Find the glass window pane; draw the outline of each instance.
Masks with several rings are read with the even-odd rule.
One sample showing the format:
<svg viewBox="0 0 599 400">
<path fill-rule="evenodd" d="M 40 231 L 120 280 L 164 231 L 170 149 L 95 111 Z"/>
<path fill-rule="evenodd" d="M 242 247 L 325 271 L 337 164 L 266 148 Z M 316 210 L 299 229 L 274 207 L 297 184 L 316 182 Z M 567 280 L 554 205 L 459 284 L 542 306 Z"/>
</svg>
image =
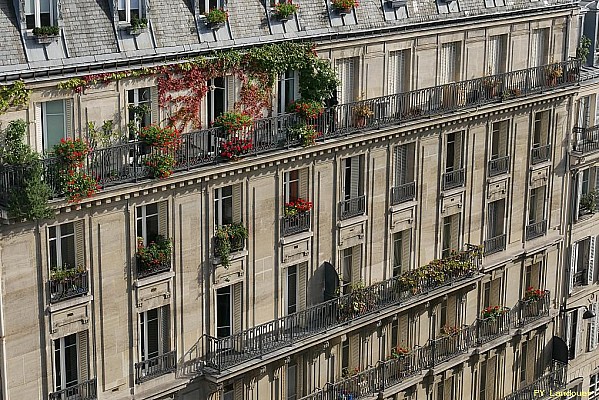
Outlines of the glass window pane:
<svg viewBox="0 0 599 400">
<path fill-rule="evenodd" d="M 70 235 L 61 239 L 61 249 L 62 265 L 66 268 L 72 268 L 76 267 L 75 253 L 75 249 L 74 236 Z"/>
<path fill-rule="evenodd" d="M 231 286 L 226 286 L 228 287 L 221 288 L 217 290 L 217 308 L 216 312 L 217 328 L 217 337 L 225 337 L 230 336 L 231 332 L 230 328 L 231 320 Z"/>
<path fill-rule="evenodd" d="M 46 112 L 48 114 L 64 114 L 64 101 L 62 100 L 59 100 L 55 101 L 51 101 L 45 102 Z"/>
<path fill-rule="evenodd" d="M 40 12 L 43 13 L 49 13 L 50 11 L 50 0 L 39 0 L 40 8 Z"/>
</svg>

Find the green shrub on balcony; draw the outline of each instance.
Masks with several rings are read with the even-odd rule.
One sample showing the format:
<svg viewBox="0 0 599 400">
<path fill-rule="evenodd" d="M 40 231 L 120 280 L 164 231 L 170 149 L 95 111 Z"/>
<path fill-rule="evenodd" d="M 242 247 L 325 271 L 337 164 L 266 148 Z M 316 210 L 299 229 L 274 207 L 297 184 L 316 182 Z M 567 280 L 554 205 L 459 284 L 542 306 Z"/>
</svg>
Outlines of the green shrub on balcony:
<svg viewBox="0 0 599 400">
<path fill-rule="evenodd" d="M 230 254 L 232 249 L 242 244 L 244 240 L 248 238 L 248 229 L 241 223 L 234 223 L 232 224 L 222 225 L 217 228 L 215 235 L 215 253 L 220 259 L 220 264 L 227 269 L 230 265 Z"/>
<path fill-rule="evenodd" d="M 351 291 L 350 295 L 341 300 L 339 307 L 339 321 L 347 321 L 367 312 L 373 308 L 378 300 L 377 296 L 369 291 L 364 282 L 361 280 L 350 285 Z"/>
<path fill-rule="evenodd" d="M 582 213 L 594 213 L 597 207 L 598 193 L 593 190 L 581 196 L 579 204 L 581 209 Z"/>
<path fill-rule="evenodd" d="M 137 270 L 138 274 L 146 274 L 165 266 L 166 265 L 170 265 L 172 250 L 172 244 L 171 240 L 159 234 L 154 242 L 150 242 L 148 245 L 144 246 L 143 242 L 144 242 L 143 238 L 137 238 L 137 249 L 136 253 L 137 265 Z"/>
<path fill-rule="evenodd" d="M 57 26 L 44 26 L 40 27 L 37 27 L 33 29 L 33 35 L 37 37 L 42 37 L 57 36 L 60 32 L 60 28 Z"/>
</svg>

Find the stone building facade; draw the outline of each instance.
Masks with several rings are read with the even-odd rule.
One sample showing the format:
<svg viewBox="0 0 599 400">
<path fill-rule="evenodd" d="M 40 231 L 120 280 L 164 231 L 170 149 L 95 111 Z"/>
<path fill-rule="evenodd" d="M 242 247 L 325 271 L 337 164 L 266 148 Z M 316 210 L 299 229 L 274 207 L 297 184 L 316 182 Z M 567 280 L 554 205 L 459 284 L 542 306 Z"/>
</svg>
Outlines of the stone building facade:
<svg viewBox="0 0 599 400">
<path fill-rule="evenodd" d="M 1 129 L 20 119 L 26 122 L 26 142 L 44 157 L 44 181 L 54 188 L 51 217 L 25 222 L 8 214 L 11 192 L 24 190 L 23 166 L 5 165 L 0 173 L 3 224 L 0 228 L 0 399 L 359 399 L 474 399 L 529 398 L 534 390 L 596 387 L 597 317 L 583 319 L 584 306 L 595 310 L 594 210 L 580 208 L 580 199 L 595 189 L 594 144 L 595 87 L 594 50 L 583 63 L 575 58 L 581 31 L 592 30 L 594 9 L 561 0 L 468 0 L 413 2 L 367 0 L 341 14 L 330 2 L 299 1 L 299 10 L 285 23 L 273 17 L 274 3 L 251 0 L 223 3 L 211 0 L 80 0 L 15 0 L 1 4 L 0 31 L 8 32 L 0 49 L 0 83 L 7 88 L 20 79 L 31 92 L 27 101 L 0 114 Z M 152 153 L 128 133 L 130 126 L 165 125 L 175 110 L 164 106 L 159 90 L 160 68 L 219 51 L 242 50 L 290 41 L 314 44 L 319 58 L 328 59 L 340 82 L 333 100 L 310 123 L 321 133 L 311 146 L 301 146 L 293 135 L 298 116 L 283 112 L 289 101 L 299 99 L 301 72 L 290 70 L 276 77 L 270 105 L 244 134 L 254 146 L 234 161 L 218 155 L 226 136 L 211 123 L 240 103 L 242 84 L 234 74 L 211 78 L 199 109 L 203 126 L 183 131 L 174 173 L 163 179 L 150 179 L 144 163 Z M 91 197 L 70 203 L 55 187 L 52 148 L 61 139 L 87 138 L 108 120 L 112 132 L 125 132 L 117 142 L 97 143 L 80 168 L 97 178 L 102 188 Z M 143 270 L 135 253 L 161 236 L 173 243 L 167 262 Z M 219 226 L 247 227 L 248 239 L 231 242 L 228 260 L 222 258 Z M 229 17 L 221 28 L 207 26 L 208 9 L 225 6 Z M 299 198 L 313 203 L 308 211 L 290 212 L 284 205 Z M 80 90 L 57 85 L 73 78 L 88 80 L 99 79 Z M 58 35 L 33 35 L 34 27 L 59 26 Z M 569 368 L 559 350 L 567 345 Z"/>
</svg>

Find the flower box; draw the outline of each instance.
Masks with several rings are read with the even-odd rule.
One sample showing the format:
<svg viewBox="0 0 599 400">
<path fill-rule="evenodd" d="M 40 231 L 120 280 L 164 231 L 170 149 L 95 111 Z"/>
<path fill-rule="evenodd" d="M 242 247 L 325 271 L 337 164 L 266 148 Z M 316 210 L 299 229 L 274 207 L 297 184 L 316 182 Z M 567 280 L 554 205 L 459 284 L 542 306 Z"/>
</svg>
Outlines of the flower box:
<svg viewBox="0 0 599 400">
<path fill-rule="evenodd" d="M 136 254 L 137 264 L 137 277 L 141 278 L 170 270 L 171 263 L 172 245 L 171 240 L 159 235 L 154 242 L 149 243 L 146 247 L 143 243 L 143 238 L 137 238 L 137 250 Z"/>
<path fill-rule="evenodd" d="M 209 11 L 205 16 L 207 25 L 210 29 L 217 30 L 224 26 L 228 18 L 228 12 L 221 8 L 214 8 Z"/>
<path fill-rule="evenodd" d="M 60 33 L 60 28 L 57 26 L 44 26 L 40 27 L 33 28 L 33 34 L 39 44 L 49 44 L 57 40 Z"/>
<path fill-rule="evenodd" d="M 272 14 L 274 18 L 282 22 L 286 22 L 293 17 L 293 16 L 297 11 L 300 7 L 297 5 L 292 3 L 292 0 L 282 0 L 273 7 L 273 12 Z"/>
</svg>

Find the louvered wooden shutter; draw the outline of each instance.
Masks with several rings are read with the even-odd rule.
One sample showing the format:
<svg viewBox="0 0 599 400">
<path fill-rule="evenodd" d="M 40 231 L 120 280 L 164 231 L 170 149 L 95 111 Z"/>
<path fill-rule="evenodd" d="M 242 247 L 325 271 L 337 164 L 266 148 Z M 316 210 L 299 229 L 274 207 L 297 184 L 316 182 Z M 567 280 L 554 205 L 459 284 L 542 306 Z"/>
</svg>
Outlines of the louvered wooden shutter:
<svg viewBox="0 0 599 400">
<path fill-rule="evenodd" d="M 446 43 L 442 45 L 441 58 L 441 75 L 440 84 L 445 84 L 453 82 L 457 79 L 458 71 L 458 47 L 459 43 L 454 42 L 450 43 Z"/>
<path fill-rule="evenodd" d="M 355 333 L 350 335 L 349 336 L 350 355 L 349 366 L 350 370 L 354 370 L 356 368 L 360 368 L 360 346 L 361 342 L 359 333 Z"/>
<path fill-rule="evenodd" d="M 498 73 L 498 54 L 500 43 L 500 37 L 496 36 L 491 36 L 489 40 L 489 46 L 487 54 L 488 56 L 488 70 L 483 72 L 486 74 L 494 75 Z"/>
<path fill-rule="evenodd" d="M 232 186 L 232 218 L 234 223 L 238 223 L 242 222 L 242 185 L 243 184 L 239 183 Z"/>
<path fill-rule="evenodd" d="M 568 348 L 568 351 L 570 351 L 571 345 L 571 341 L 572 321 L 572 315 L 570 312 L 566 314 L 565 325 L 565 330 L 564 328 L 565 334 L 565 338 L 564 338 Z"/>
<path fill-rule="evenodd" d="M 47 149 L 44 149 L 43 129 L 42 110 L 42 103 L 35 103 L 34 109 L 35 129 L 35 135 L 36 151 L 41 153 L 45 153 Z"/>
<path fill-rule="evenodd" d="M 462 142 L 463 142 L 462 138 L 463 132 L 456 132 L 455 134 L 454 155 L 454 169 L 461 169 L 462 167 Z"/>
<path fill-rule="evenodd" d="M 162 342 L 162 353 L 164 354 L 170 352 L 170 313 L 169 306 L 162 306 L 161 309 L 161 323 L 160 327 L 161 331 L 160 334 Z"/>
<path fill-rule="evenodd" d="M 530 285 L 535 288 L 540 288 L 540 277 L 541 263 L 536 263 L 531 266 L 531 274 Z"/>
<path fill-rule="evenodd" d="M 233 286 L 233 333 L 239 333 L 242 329 L 242 283 L 238 283 Z"/>
<path fill-rule="evenodd" d="M 399 186 L 405 184 L 407 179 L 406 177 L 407 167 L 406 169 L 407 163 L 407 148 L 406 144 L 401 146 L 395 146 L 395 186 Z"/>
<path fill-rule="evenodd" d="M 508 145 L 508 121 L 504 121 L 500 123 L 499 128 L 499 157 L 505 157 L 508 153 L 507 149 Z"/>
<path fill-rule="evenodd" d="M 582 194 L 583 181 L 582 176 L 582 172 L 578 172 L 576 175 L 576 190 L 575 213 L 573 217 L 576 221 L 578 219 L 580 212 L 580 202 Z"/>
<path fill-rule="evenodd" d="M 548 111 L 544 111 L 541 118 L 540 123 L 540 136 L 541 144 L 544 145 L 548 144 L 549 128 L 550 112 Z"/>
<path fill-rule="evenodd" d="M 158 87 L 153 85 L 150 89 L 150 101 L 151 123 L 154 124 L 159 124 L 160 120 L 159 111 L 159 102 Z"/>
<path fill-rule="evenodd" d="M 578 252 L 578 243 L 574 242 L 571 246 L 571 257 L 569 273 L 569 293 L 573 293 L 572 292 L 574 285 L 574 276 L 576 271 Z"/>
<path fill-rule="evenodd" d="M 402 248 L 401 259 L 401 272 L 408 271 L 410 268 L 410 254 L 411 230 L 409 229 L 401 232 L 402 241 L 401 244 Z"/>
<path fill-rule="evenodd" d="M 592 318 L 589 324 L 589 351 L 594 350 L 597 346 L 597 331 L 599 318 L 598 318 L 597 314 L 599 311 L 599 303 L 595 302 L 596 303 L 591 304 L 589 308 L 595 313 L 595 317 Z"/>
<path fill-rule="evenodd" d="M 491 306 L 500 305 L 501 303 L 500 295 L 501 291 L 501 278 L 497 278 L 493 280 L 492 280 L 490 284 L 491 291 L 490 292 L 490 304 Z"/>
<path fill-rule="evenodd" d="M 234 382 L 234 399 L 237 400 L 243 400 L 243 380 L 241 379 L 239 379 Z"/>
<path fill-rule="evenodd" d="M 236 97 L 236 80 L 235 76 L 230 75 L 225 77 L 226 93 L 226 102 L 227 102 L 226 106 L 228 111 L 232 111 L 235 107 Z"/>
<path fill-rule="evenodd" d="M 460 214 L 455 214 L 450 217 L 451 219 L 450 229 L 451 233 L 450 243 L 451 245 L 451 250 L 459 250 L 459 235 L 460 229 L 459 231 L 460 219 Z"/>
<path fill-rule="evenodd" d="M 451 376 L 446 379 L 445 378 L 443 389 L 444 387 L 444 391 L 443 398 L 445 400 L 453 400 L 452 395 L 452 391 L 454 378 L 455 377 Z"/>
<path fill-rule="evenodd" d="M 168 230 L 168 201 L 163 201 L 158 203 L 158 234 L 164 237 L 169 237 Z"/>
<path fill-rule="evenodd" d="M 580 354 L 583 348 L 582 341 L 583 321 L 582 316 L 583 312 L 581 307 L 575 311 L 577 313 L 576 324 L 576 334 L 575 353 L 576 355 Z"/>
<path fill-rule="evenodd" d="M 497 207 L 497 202 L 492 202 L 488 204 L 488 215 L 487 232 L 487 236 L 489 239 L 495 237 L 496 235 L 497 212 L 496 214 Z"/>
<path fill-rule="evenodd" d="M 65 129 L 64 136 L 70 138 L 74 138 L 74 117 L 73 102 L 70 98 L 64 101 L 65 123 Z"/>
<path fill-rule="evenodd" d="M 355 198 L 359 196 L 359 183 L 360 172 L 359 168 L 360 168 L 360 156 L 355 156 L 350 158 L 350 174 L 351 172 L 350 181 L 350 198 Z"/>
<path fill-rule="evenodd" d="M 351 280 L 354 284 L 360 281 L 361 279 L 361 245 L 357 245 L 352 247 L 352 260 L 351 258 L 352 263 Z"/>
<path fill-rule="evenodd" d="M 296 357 L 295 355 L 296 365 L 296 371 L 297 369 L 296 376 L 296 384 L 297 396 L 300 397 L 304 394 L 305 390 L 304 389 L 304 372 L 305 370 L 304 365 L 304 361 L 303 356 L 299 355 L 297 355 Z"/>
<path fill-rule="evenodd" d="M 587 284 L 592 284 L 594 280 L 595 262 L 595 254 L 596 240 L 596 236 L 591 236 L 589 239 L 589 251 L 588 255 L 587 274 Z"/>
<path fill-rule="evenodd" d="M 448 325 L 451 326 L 457 326 L 457 320 L 456 316 L 457 312 L 457 308 L 456 295 L 451 295 L 447 297 L 446 320 Z"/>
<path fill-rule="evenodd" d="M 545 195 L 545 187 L 541 187 L 537 189 L 534 190 L 537 190 L 537 195 L 535 198 L 536 205 L 535 206 L 535 222 L 539 222 L 543 220 L 544 218 Z"/>
<path fill-rule="evenodd" d="M 304 310 L 306 307 L 307 285 L 308 275 L 307 277 L 308 264 L 306 261 L 298 266 L 298 310 Z"/>
<path fill-rule="evenodd" d="M 496 370 L 497 358 L 496 356 L 487 360 L 487 378 L 485 396 L 486 400 L 495 400 L 495 392 Z"/>
<path fill-rule="evenodd" d="M 534 380 L 535 376 L 536 351 L 536 350 L 536 337 L 531 339 L 527 341 L 526 367 L 526 382 L 531 384 Z"/>
<path fill-rule="evenodd" d="M 89 379 L 88 362 L 88 337 L 87 339 L 88 332 L 87 330 L 77 333 L 78 337 L 79 365 L 79 379 L 81 383 Z"/>
<path fill-rule="evenodd" d="M 73 266 L 77 268 L 81 267 L 85 267 L 85 243 L 84 224 L 84 220 L 79 220 L 74 222 L 74 231 L 75 253 L 76 266 Z"/>
<path fill-rule="evenodd" d="M 400 51 L 394 52 L 389 52 L 389 70 L 387 75 L 388 79 L 388 94 L 390 95 L 398 93 L 398 69 L 397 71 L 398 63 L 398 58 Z"/>
<path fill-rule="evenodd" d="M 309 170 L 308 168 L 304 168 L 299 170 L 299 180 L 298 184 L 299 188 L 299 197 L 305 200 L 309 199 L 308 189 L 309 181 Z"/>
<path fill-rule="evenodd" d="M 408 313 L 404 313 L 399 316 L 398 325 L 398 338 L 394 338 L 397 342 L 397 343 L 403 347 L 407 347 L 409 344 L 409 317 Z"/>
</svg>

